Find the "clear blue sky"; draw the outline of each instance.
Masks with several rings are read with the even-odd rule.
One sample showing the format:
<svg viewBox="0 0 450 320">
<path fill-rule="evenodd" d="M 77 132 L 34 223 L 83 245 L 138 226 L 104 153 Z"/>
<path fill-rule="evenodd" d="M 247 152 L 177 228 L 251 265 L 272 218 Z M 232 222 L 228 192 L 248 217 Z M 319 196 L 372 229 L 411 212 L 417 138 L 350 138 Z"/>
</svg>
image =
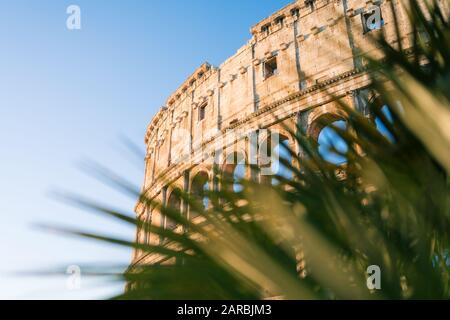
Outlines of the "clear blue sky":
<svg viewBox="0 0 450 320">
<path fill-rule="evenodd" d="M 20 271 L 48 269 L 76 264 L 106 262 L 127 264 L 131 256 L 131 251 L 86 241 L 48 234 L 32 229 L 33 223 L 61 224 L 133 238 L 134 230 L 60 203 L 47 196 L 52 190 L 68 190 L 88 196 L 132 212 L 134 201 L 103 185 L 80 171 L 76 164 L 85 159 L 93 159 L 116 171 L 138 185 L 142 182 L 143 163 L 136 160 L 122 145 L 119 137 L 126 136 L 143 148 L 143 136 L 148 122 L 170 93 L 197 67 L 205 60 L 218 65 L 231 55 L 250 38 L 249 27 L 291 1 L 287 0 L 252 0 L 230 1 L 208 0 L 110 0 L 57 0 L 0 0 L 0 199 L 0 298 L 104 298 L 122 289 L 122 284 L 98 286 L 98 282 L 83 279 L 81 291 L 66 290 L 66 278 L 28 277 L 14 275 Z M 81 6 L 82 30 L 69 32 L 66 27 L 66 9 L 71 3 Z"/>
</svg>

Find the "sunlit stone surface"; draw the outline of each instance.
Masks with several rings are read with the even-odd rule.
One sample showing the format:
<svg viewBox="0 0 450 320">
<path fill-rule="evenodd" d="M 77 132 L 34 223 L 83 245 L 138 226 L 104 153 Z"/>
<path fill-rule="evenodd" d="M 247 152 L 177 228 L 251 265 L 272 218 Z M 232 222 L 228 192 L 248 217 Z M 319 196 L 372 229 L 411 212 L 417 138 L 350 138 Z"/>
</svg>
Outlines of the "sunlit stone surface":
<svg viewBox="0 0 450 320">
<path fill-rule="evenodd" d="M 251 177 L 242 164 L 250 161 L 251 151 L 246 138 L 235 142 L 232 133 L 230 139 L 223 137 L 230 133 L 254 132 L 260 128 L 269 128 L 280 135 L 280 142 L 286 143 L 302 154 L 283 128 L 282 123 L 293 130 L 297 122 L 311 137 L 319 140 L 323 148 L 333 136 L 323 125 L 334 123 L 345 128 L 345 114 L 331 97 L 336 97 L 371 118 L 365 100 L 377 101 L 376 93 L 368 91 L 369 79 L 361 52 L 380 58 L 381 54 L 369 39 L 383 32 L 390 42 L 395 38 L 394 22 L 390 7 L 392 3 L 399 19 L 404 49 L 409 49 L 411 31 L 403 5 L 407 1 L 317 0 L 313 1 L 297 1 L 281 9 L 251 28 L 251 39 L 233 55 L 219 66 L 203 64 L 167 98 L 167 102 L 150 122 L 145 138 L 147 150 L 143 191 L 148 197 L 176 207 L 189 216 L 189 208 L 173 194 L 173 188 L 180 188 L 201 197 L 203 190 L 220 187 L 213 180 L 214 172 L 223 172 L 235 177 L 244 176 Z M 155 210 L 138 203 L 135 212 L 143 220 L 170 228 L 174 225 L 165 219 Z M 146 255 L 136 250 L 131 264 L 152 263 L 161 258 L 156 255 Z M 162 240 L 158 236 L 137 230 L 137 241 L 144 243 L 160 244 Z M 330 162 L 342 163 L 345 159 L 330 155 L 321 149 Z M 267 145 L 267 135 L 262 131 L 258 146 Z M 338 150 L 345 150 L 346 146 L 335 140 Z M 271 145 L 275 153 L 281 153 L 279 147 Z M 268 168 L 277 167 L 268 162 Z M 252 177 L 263 180 L 267 177 Z M 385 104 L 380 100 L 380 108 Z M 239 190 L 239 184 L 233 188 Z"/>
</svg>

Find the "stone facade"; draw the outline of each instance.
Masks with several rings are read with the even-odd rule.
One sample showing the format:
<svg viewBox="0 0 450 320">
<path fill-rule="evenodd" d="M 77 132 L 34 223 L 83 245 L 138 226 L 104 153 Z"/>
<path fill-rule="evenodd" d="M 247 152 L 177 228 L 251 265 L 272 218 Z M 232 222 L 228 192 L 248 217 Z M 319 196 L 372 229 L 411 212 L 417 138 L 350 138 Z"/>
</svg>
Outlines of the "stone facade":
<svg viewBox="0 0 450 320">
<path fill-rule="evenodd" d="M 222 137 L 232 130 L 253 131 L 269 128 L 287 138 L 281 124 L 294 128 L 298 122 L 310 136 L 317 138 L 322 127 L 318 125 L 318 119 L 326 119 L 330 121 L 346 118 L 335 99 L 339 99 L 368 115 L 362 97 L 371 99 L 372 94 L 367 88 L 370 83 L 362 53 L 380 58 L 381 54 L 369 38 L 381 32 L 392 42 L 396 39 L 391 5 L 400 21 L 403 48 L 410 48 L 411 30 L 404 6 L 407 1 L 395 0 L 368 1 L 362 0 L 301 0 L 288 5 L 251 28 L 252 38 L 231 57 L 217 68 L 205 62 L 175 91 L 151 121 L 145 137 L 147 151 L 143 192 L 147 197 L 175 206 L 189 216 L 189 207 L 173 197 L 172 192 L 175 187 L 191 192 L 197 192 L 198 187 L 219 188 L 214 181 L 215 173 L 226 169 L 226 160 L 229 154 L 238 154 L 248 163 L 250 155 L 247 144 L 232 140 L 224 145 Z M 138 203 L 135 211 L 141 220 L 168 227 L 170 223 L 163 218 L 157 211 Z M 136 251 L 133 255 L 132 264 L 151 263 L 161 258 Z M 137 242 L 158 244 L 162 239 L 137 229 Z M 380 20 L 366 21 L 374 14 L 380 14 Z M 179 157 L 183 154 L 189 155 L 188 160 Z M 216 162 L 210 158 L 216 158 L 219 150 L 220 156 Z M 295 148 L 294 142 L 287 140 Z"/>
</svg>

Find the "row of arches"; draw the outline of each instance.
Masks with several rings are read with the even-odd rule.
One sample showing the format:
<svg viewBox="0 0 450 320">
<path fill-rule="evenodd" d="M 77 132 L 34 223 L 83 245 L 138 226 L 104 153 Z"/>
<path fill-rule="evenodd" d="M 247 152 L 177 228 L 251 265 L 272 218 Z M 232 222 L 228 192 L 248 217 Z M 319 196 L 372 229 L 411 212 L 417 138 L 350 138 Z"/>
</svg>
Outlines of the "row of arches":
<svg viewBox="0 0 450 320">
<path fill-rule="evenodd" d="M 346 163 L 345 153 L 349 150 L 346 143 L 335 130 L 334 127 L 345 131 L 348 127 L 346 118 L 344 114 L 336 113 L 325 113 L 316 118 L 311 124 L 308 129 L 307 134 L 317 141 L 318 151 L 322 158 L 329 163 L 337 165 L 342 165 Z M 265 155 L 261 155 L 258 164 L 260 168 L 265 168 L 271 172 L 288 179 L 292 178 L 292 171 L 285 167 L 278 159 L 282 158 L 291 163 L 293 160 L 291 154 L 286 150 L 294 148 L 294 142 L 285 134 L 277 132 L 278 138 L 274 144 L 272 139 L 266 139 L 264 148 L 268 151 Z M 237 151 L 230 154 L 226 157 L 225 162 L 219 170 L 224 177 L 229 181 L 233 181 L 231 187 L 234 192 L 238 192 L 243 189 L 239 182 L 243 178 L 248 177 L 247 154 L 242 151 Z M 214 189 L 213 174 L 201 170 L 196 172 L 189 185 L 189 193 L 200 201 L 205 209 L 210 205 L 209 199 L 206 195 L 207 191 Z M 393 117 L 388 106 L 381 101 L 375 101 L 381 116 L 373 116 L 372 120 L 376 128 L 389 140 L 393 142 L 394 138 L 386 126 L 386 120 L 392 123 Z M 188 208 L 182 208 L 182 202 L 173 188 L 168 195 L 166 205 L 181 212 L 183 209 L 189 216 L 189 218 L 197 218 L 195 212 L 190 212 Z M 261 182 L 276 184 L 278 180 L 269 175 L 260 176 Z M 176 224 L 167 219 L 163 224 L 167 228 L 175 228 Z"/>
</svg>

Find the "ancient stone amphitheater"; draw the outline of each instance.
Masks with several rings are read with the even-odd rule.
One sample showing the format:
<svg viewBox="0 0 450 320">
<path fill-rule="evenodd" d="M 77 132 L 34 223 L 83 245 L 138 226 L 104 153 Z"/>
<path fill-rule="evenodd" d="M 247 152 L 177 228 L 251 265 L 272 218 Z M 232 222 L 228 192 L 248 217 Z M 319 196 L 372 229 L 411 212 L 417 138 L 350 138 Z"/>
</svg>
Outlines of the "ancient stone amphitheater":
<svg viewBox="0 0 450 320">
<path fill-rule="evenodd" d="M 251 39 L 219 67 L 204 63 L 171 95 L 149 124 L 145 138 L 147 149 L 143 190 L 146 196 L 179 209 L 189 217 L 189 207 L 172 192 L 176 187 L 198 195 L 206 188 L 220 188 L 215 178 L 221 172 L 236 173 L 239 163 L 261 163 L 257 153 L 252 154 L 246 133 L 256 133 L 258 143 L 263 145 L 268 137 L 266 129 L 278 133 L 281 142 L 287 143 L 301 153 L 284 129 L 285 125 L 293 129 L 298 123 L 307 134 L 317 139 L 326 124 L 346 119 L 336 100 L 340 99 L 371 118 L 365 100 L 377 101 L 377 96 L 367 88 L 370 83 L 363 52 L 379 58 L 380 53 L 370 40 L 371 36 L 382 33 L 391 41 L 396 38 L 391 5 L 400 21 L 403 46 L 408 49 L 411 29 L 408 23 L 404 5 L 406 1 L 396 0 L 368 1 L 362 0 L 301 0 L 288 5 L 255 25 L 251 29 Z M 151 207 L 138 203 L 135 210 L 139 218 L 170 229 L 175 227 Z M 137 250 L 133 254 L 132 265 L 155 262 L 159 256 L 145 254 Z M 159 244 L 161 240 L 158 236 L 137 229 L 137 242 Z M 249 177 L 253 174 L 247 171 L 239 173 Z M 237 161 L 227 161 L 231 158 Z"/>
</svg>

